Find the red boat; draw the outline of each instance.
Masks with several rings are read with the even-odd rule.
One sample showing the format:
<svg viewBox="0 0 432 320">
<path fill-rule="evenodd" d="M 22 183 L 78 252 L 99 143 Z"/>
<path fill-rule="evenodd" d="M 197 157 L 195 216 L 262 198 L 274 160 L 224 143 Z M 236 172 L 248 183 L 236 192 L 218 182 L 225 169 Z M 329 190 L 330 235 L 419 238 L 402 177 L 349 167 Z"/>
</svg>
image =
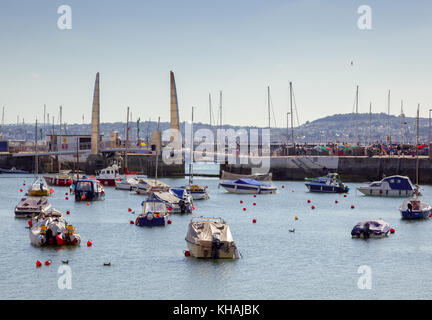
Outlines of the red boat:
<svg viewBox="0 0 432 320">
<path fill-rule="evenodd" d="M 70 176 L 64 175 L 58 175 L 54 176 L 44 176 L 44 178 L 46 182 L 49 186 L 70 186 L 72 183 L 72 179 Z"/>
</svg>

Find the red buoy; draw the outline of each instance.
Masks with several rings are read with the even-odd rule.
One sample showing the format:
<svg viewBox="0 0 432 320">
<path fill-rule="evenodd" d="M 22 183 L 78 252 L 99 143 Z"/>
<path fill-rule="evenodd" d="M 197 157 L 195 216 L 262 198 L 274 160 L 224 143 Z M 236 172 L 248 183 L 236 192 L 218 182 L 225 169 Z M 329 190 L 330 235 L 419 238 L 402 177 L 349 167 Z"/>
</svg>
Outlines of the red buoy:
<svg viewBox="0 0 432 320">
<path fill-rule="evenodd" d="M 344 193 L 344 197 L 347 197 L 346 193 L 345 195 Z"/>
<path fill-rule="evenodd" d="M 36 267 L 39 268 L 42 264 L 38 259 L 36 262 Z"/>
<path fill-rule="evenodd" d="M 86 198 L 86 197 L 83 193 L 83 195 L 81 195 L 81 199 L 83 202 Z"/>
<path fill-rule="evenodd" d="M 88 206 L 91 204 L 88 202 L 85 204 Z"/>
<path fill-rule="evenodd" d="M 130 208 L 128 208 L 128 212 L 131 212 L 133 210 Z"/>
<path fill-rule="evenodd" d="M 68 196 L 68 192 L 66 192 L 65 195 Z"/>
<path fill-rule="evenodd" d="M 52 189 L 49 190 L 51 194 L 54 193 L 54 189 L 50 188 Z"/>
<path fill-rule="evenodd" d="M 195 208 L 196 207 L 192 206 L 192 210 L 195 210 Z"/>
<path fill-rule="evenodd" d="M 70 211 L 68 210 L 67 209 L 66 214 L 70 214 Z"/>
<path fill-rule="evenodd" d="M 87 244 L 88 247 L 92 246 L 92 242 L 90 241 L 88 241 Z"/>
<path fill-rule="evenodd" d="M 20 192 L 23 192 L 23 189 L 20 189 Z"/>
<path fill-rule="evenodd" d="M 311 203 L 311 201 L 309 200 L 307 200 L 307 203 Z"/>
<path fill-rule="evenodd" d="M 28 224 L 31 229 L 32 225 L 32 220 L 30 219 L 29 218 L 28 223 Z"/>
<path fill-rule="evenodd" d="M 432 217 L 432 212 L 430 215 L 429 213 L 429 217 Z"/>
<path fill-rule="evenodd" d="M 173 223 L 172 222 L 170 219 L 166 222 L 169 224 Z"/>
<path fill-rule="evenodd" d="M 391 234 L 394 234 L 395 233 L 395 229 L 391 228 L 390 231 Z"/>
<path fill-rule="evenodd" d="M 66 196 L 65 199 L 66 200 L 70 199 Z"/>
<path fill-rule="evenodd" d="M 254 193 L 254 198 L 256 198 L 256 195 Z"/>
<path fill-rule="evenodd" d="M 246 211 L 246 209 L 247 208 L 243 207 L 243 211 Z"/>
<path fill-rule="evenodd" d="M 338 200 L 335 200 L 336 205 L 338 202 Z"/>
<path fill-rule="evenodd" d="M 171 207 L 167 207 L 167 210 L 170 211 L 173 209 Z"/>
<path fill-rule="evenodd" d="M 284 188 L 284 186 L 283 184 L 281 188 Z"/>
<path fill-rule="evenodd" d="M 240 204 L 244 203 L 243 202 L 243 200 L 240 200 Z"/>
<path fill-rule="evenodd" d="M 311 209 L 315 209 L 315 206 L 313 205 L 312 204 Z"/>
<path fill-rule="evenodd" d="M 253 219 L 252 222 L 255 223 L 256 223 L 256 219 Z"/>
<path fill-rule="evenodd" d="M 354 209 L 354 205 L 351 205 L 351 209 Z"/>
<path fill-rule="evenodd" d="M 134 224 L 134 221 L 130 220 L 130 224 Z"/>
<path fill-rule="evenodd" d="M 253 205 L 256 206 L 256 203 L 254 201 Z"/>
<path fill-rule="evenodd" d="M 51 261 L 50 260 L 46 260 L 48 261 L 45 261 L 45 265 L 47 266 L 51 265 Z"/>
<path fill-rule="evenodd" d="M 190 256 L 190 251 L 185 251 L 184 254 L 187 258 L 188 257 Z"/>
</svg>

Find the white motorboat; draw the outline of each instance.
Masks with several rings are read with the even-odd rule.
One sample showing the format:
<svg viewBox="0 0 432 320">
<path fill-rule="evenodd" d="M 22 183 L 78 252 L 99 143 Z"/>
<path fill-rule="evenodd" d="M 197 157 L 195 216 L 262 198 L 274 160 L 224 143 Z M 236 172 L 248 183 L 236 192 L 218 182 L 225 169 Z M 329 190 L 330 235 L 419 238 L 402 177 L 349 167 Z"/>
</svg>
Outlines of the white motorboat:
<svg viewBox="0 0 432 320">
<path fill-rule="evenodd" d="M 81 241 L 81 236 L 76 231 L 73 225 L 67 224 L 62 215 L 57 209 L 51 209 L 45 212 L 44 212 L 32 219 L 32 225 L 29 232 L 30 242 L 36 246 L 50 246 L 73 245 L 79 245 Z"/>
<path fill-rule="evenodd" d="M 240 257 L 237 247 L 234 241 L 229 227 L 222 218 L 214 218 L 204 217 L 200 217 L 192 218 L 188 228 L 187 234 L 185 239 L 191 256 L 198 258 L 227 259 L 235 259 Z"/>
<path fill-rule="evenodd" d="M 243 178 L 244 179 L 232 180 L 228 180 L 220 182 L 219 185 L 226 189 L 229 193 L 249 194 L 269 194 L 276 193 L 277 189 L 276 187 L 270 184 L 259 181 L 253 179 L 249 179 Z"/>
<path fill-rule="evenodd" d="M 407 176 L 394 175 L 385 178 L 380 181 L 373 182 L 366 186 L 361 186 L 356 189 L 361 192 L 367 196 L 376 196 L 399 197 L 410 197 L 414 195 L 415 191 L 415 187 Z"/>
<path fill-rule="evenodd" d="M 131 191 L 136 189 L 138 186 L 139 181 L 135 178 L 123 178 L 123 179 L 115 181 L 115 188 L 121 190 L 127 190 Z"/>
</svg>

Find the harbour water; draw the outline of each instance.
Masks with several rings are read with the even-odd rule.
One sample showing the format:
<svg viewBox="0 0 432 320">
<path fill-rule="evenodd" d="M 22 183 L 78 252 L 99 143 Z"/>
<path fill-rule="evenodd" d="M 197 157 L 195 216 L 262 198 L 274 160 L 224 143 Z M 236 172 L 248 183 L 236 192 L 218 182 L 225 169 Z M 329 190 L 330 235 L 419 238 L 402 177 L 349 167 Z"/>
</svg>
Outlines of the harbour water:
<svg viewBox="0 0 432 320">
<path fill-rule="evenodd" d="M 106 200 L 92 203 L 88 206 L 84 203 L 64 199 L 68 188 L 54 187 L 55 192 L 49 200 L 53 206 L 63 212 L 66 219 L 76 227 L 83 239 L 80 247 L 59 249 L 34 247 L 30 244 L 26 219 L 14 219 L 13 209 L 23 195 L 19 189 L 28 187 L 33 180 L 33 176 L 0 175 L 0 299 L 429 299 L 432 287 L 432 225 L 430 220 L 409 222 L 401 220 L 398 208 L 403 199 L 365 197 L 355 191 L 356 183 L 349 183 L 351 190 L 346 198 L 342 195 L 309 193 L 303 182 L 275 182 L 279 189 L 277 194 L 258 196 L 230 194 L 218 188 L 219 179 L 195 177 L 195 182 L 209 187 L 210 201 L 196 201 L 193 215 L 172 215 L 172 224 L 165 227 L 141 228 L 129 223 L 139 214 L 144 197 L 106 187 Z M 222 216 L 229 225 L 243 258 L 233 261 L 208 261 L 185 257 L 186 244 L 184 239 L 191 216 Z M 351 238 L 350 231 L 357 222 L 371 218 L 383 218 L 397 231 L 383 239 L 360 240 Z M 72 289 L 59 289 L 58 280 L 62 275 L 57 272 L 63 260 L 69 260 L 72 277 Z M 360 289 L 358 268 L 365 265 L 371 268 L 371 289 Z M 185 185 L 186 179 L 161 179 L 172 186 Z M 424 199 L 432 199 L 432 186 L 423 186 Z M 35 268 L 36 260 L 52 260 L 52 265 Z M 85 246 L 88 239 L 94 243 L 92 247 Z M 104 266 L 104 262 L 110 262 L 112 266 Z M 136 213 L 128 212 L 130 206 Z"/>
</svg>

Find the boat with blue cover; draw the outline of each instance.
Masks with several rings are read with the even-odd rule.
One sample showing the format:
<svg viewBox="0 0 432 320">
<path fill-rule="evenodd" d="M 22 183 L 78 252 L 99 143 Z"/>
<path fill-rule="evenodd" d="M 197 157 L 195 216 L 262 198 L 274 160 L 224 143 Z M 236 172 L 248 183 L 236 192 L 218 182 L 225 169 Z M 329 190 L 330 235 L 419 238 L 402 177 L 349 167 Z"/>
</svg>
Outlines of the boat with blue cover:
<svg viewBox="0 0 432 320">
<path fill-rule="evenodd" d="M 378 219 L 374 220 L 368 220 L 360 222 L 356 225 L 354 227 L 351 232 L 351 236 L 354 238 L 361 238 L 365 239 L 370 238 L 381 238 L 387 236 L 390 230 L 390 225 L 382 219 Z"/>
<path fill-rule="evenodd" d="M 412 183 L 409 177 L 405 176 L 397 175 L 386 177 L 380 181 L 373 182 L 366 186 L 361 186 L 356 189 L 361 192 L 367 196 L 377 196 L 400 197 L 410 197 L 414 195 L 415 191 L 415 187 Z"/>
<path fill-rule="evenodd" d="M 166 226 L 170 212 L 165 202 L 154 198 L 143 202 L 142 203 L 143 210 L 141 215 L 136 218 L 135 223 L 138 226 Z"/>
<path fill-rule="evenodd" d="M 269 194 L 276 193 L 277 187 L 273 186 L 272 184 L 263 182 L 248 178 L 242 178 L 235 180 L 226 180 L 219 183 L 219 186 L 222 186 L 226 190 L 231 193 L 248 194 Z"/>
<path fill-rule="evenodd" d="M 313 192 L 332 193 L 346 193 L 349 191 L 349 187 L 342 183 L 341 179 L 337 173 L 330 173 L 325 176 L 317 178 L 309 179 L 305 179 L 306 183 L 305 184 L 309 191 Z"/>
</svg>

